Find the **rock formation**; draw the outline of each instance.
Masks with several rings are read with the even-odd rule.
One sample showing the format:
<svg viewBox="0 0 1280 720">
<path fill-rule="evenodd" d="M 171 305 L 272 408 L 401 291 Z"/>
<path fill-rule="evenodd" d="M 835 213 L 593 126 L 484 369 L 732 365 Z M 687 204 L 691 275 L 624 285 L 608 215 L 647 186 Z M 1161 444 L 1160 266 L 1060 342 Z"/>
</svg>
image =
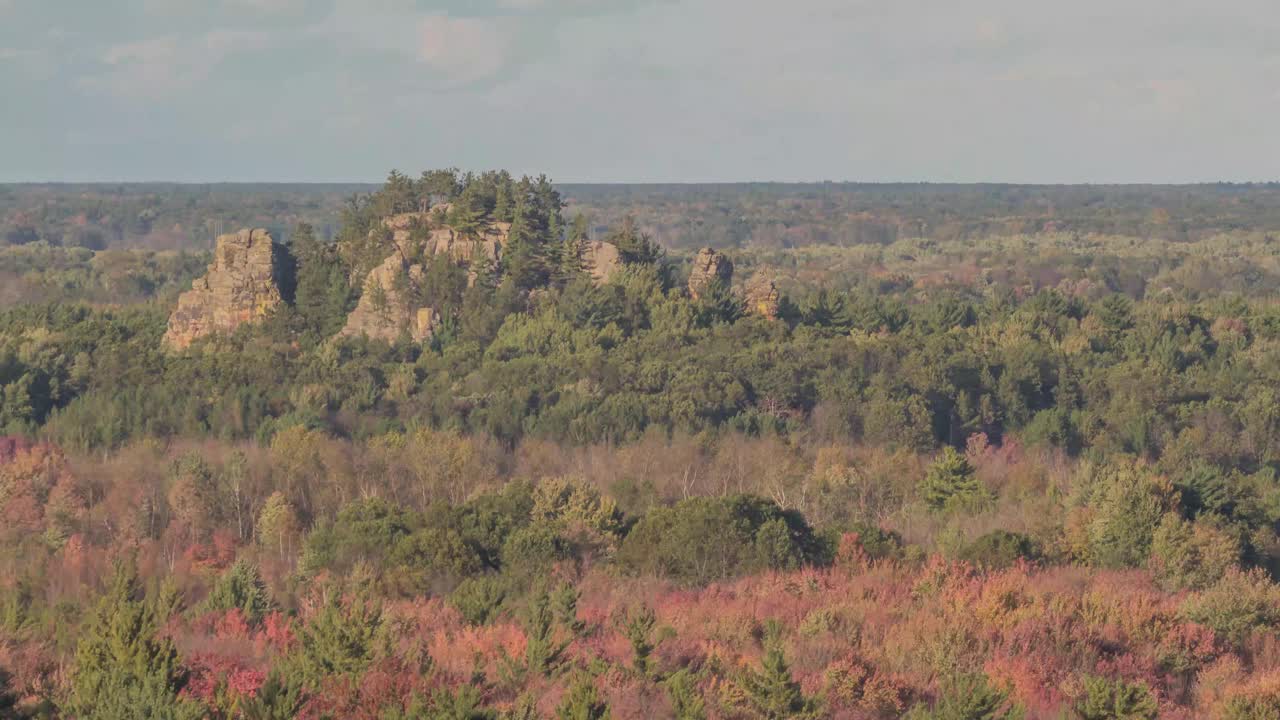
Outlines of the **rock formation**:
<svg viewBox="0 0 1280 720">
<path fill-rule="evenodd" d="M 489 223 L 478 234 L 464 234 L 441 224 L 449 206 L 437 206 L 428 211 L 398 214 L 384 219 L 383 226 L 390 231 L 393 245 L 384 261 L 368 273 L 363 282 L 361 299 L 338 335 L 349 337 L 363 336 L 393 342 L 406 333 L 414 341 L 423 342 L 432 336 L 440 321 L 440 316 L 433 308 L 418 306 L 413 291 L 423 276 L 424 268 L 417 260 L 431 256 L 444 255 L 466 267 L 481 261 L 498 262 L 509 239 L 511 224 L 503 222 Z M 473 268 L 468 281 L 475 282 L 476 274 Z"/>
<path fill-rule="evenodd" d="M 688 283 L 690 295 L 696 300 L 709 283 L 718 279 L 728 288 L 732 280 L 733 266 L 730 260 L 724 255 L 711 248 L 707 247 L 700 250 L 694 260 Z"/>
<path fill-rule="evenodd" d="M 502 251 L 508 241 L 511 224 L 503 222 L 489 224 L 478 236 L 464 235 L 448 227 L 439 228 L 431 232 L 427 242 L 426 251 L 433 255 L 447 254 L 456 262 L 467 264 L 483 259 L 496 263 L 500 260 Z"/>
<path fill-rule="evenodd" d="M 262 229 L 244 230 L 234 234 L 223 235 L 217 238 L 213 262 L 204 276 L 194 281 L 192 289 L 179 297 L 177 307 L 170 317 L 164 340 L 168 347 L 178 350 L 186 349 L 196 339 L 217 332 L 229 332 L 243 324 L 261 319 L 283 302 L 278 280 L 282 266 L 278 256 L 279 250 L 268 231 Z"/>
<path fill-rule="evenodd" d="M 439 322 L 439 315 L 431 308 L 418 306 L 413 301 L 413 289 L 423 276 L 422 265 L 410 264 L 397 252 L 388 257 L 365 278 L 361 299 L 338 335 L 349 337 L 365 336 L 394 343 L 404 333 L 418 343 L 431 338 Z"/>
<path fill-rule="evenodd" d="M 603 241 L 590 241 L 585 244 L 582 257 L 584 266 L 590 274 L 597 285 L 604 285 L 622 265 L 621 256 L 617 246 Z"/>
<path fill-rule="evenodd" d="M 780 294 L 773 280 L 765 275 L 757 273 L 747 284 L 745 291 L 745 299 L 748 312 L 757 314 L 769 320 L 776 320 L 778 316 L 780 300 Z"/>
</svg>

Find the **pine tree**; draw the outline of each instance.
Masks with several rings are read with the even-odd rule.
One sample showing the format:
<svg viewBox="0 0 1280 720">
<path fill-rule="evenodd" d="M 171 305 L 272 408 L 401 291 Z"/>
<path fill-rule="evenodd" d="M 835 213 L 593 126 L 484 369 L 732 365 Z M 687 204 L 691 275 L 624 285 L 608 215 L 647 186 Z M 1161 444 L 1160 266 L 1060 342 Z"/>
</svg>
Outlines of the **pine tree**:
<svg viewBox="0 0 1280 720">
<path fill-rule="evenodd" d="M 505 170 L 498 174 L 495 184 L 495 200 L 493 212 L 493 219 L 497 222 L 511 222 L 514 215 L 513 184 L 511 177 Z"/>
<path fill-rule="evenodd" d="M 455 231 L 464 236 L 478 236 L 484 226 L 484 216 L 473 189 L 474 185 L 470 185 L 454 202 L 447 219 L 448 223 Z"/>
<path fill-rule="evenodd" d="M 533 213 L 528 203 L 521 198 L 517 200 L 514 216 L 502 259 L 503 273 L 519 288 L 523 290 L 534 288 L 545 284 L 548 273 L 547 261 L 545 249 L 534 226 Z"/>
<path fill-rule="evenodd" d="M 296 718 L 303 704 L 304 696 L 301 683 L 289 681 L 280 670 L 273 670 L 255 695 L 244 700 L 239 708 L 244 720 L 292 720 Z"/>
<path fill-rule="evenodd" d="M 1008 693 L 991 686 L 984 675 L 977 674 L 954 677 L 944 683 L 940 696 L 932 709 L 920 704 L 905 716 L 912 720 L 1018 720 L 1023 714 L 1008 702 Z"/>
<path fill-rule="evenodd" d="M 965 457 L 949 445 L 929 468 L 920 486 L 920 493 L 926 504 L 933 510 L 944 510 L 958 507 L 971 508 L 981 505 L 990 500 L 990 493 L 976 477 L 974 469 Z"/>
<path fill-rule="evenodd" d="M 204 612 L 223 612 L 233 609 L 239 609 L 250 626 L 257 626 L 271 610 L 273 606 L 266 587 L 255 565 L 246 560 L 240 559 L 220 577 L 203 604 Z"/>
<path fill-rule="evenodd" d="M 381 606 L 362 598 L 354 598 L 345 606 L 336 591 L 331 591 L 324 605 L 314 618 L 303 627 L 300 636 L 301 652 L 299 672 L 302 679 L 309 687 L 316 687 L 323 678 L 340 674 L 358 675 L 380 654 L 383 625 Z"/>
<path fill-rule="evenodd" d="M 557 709 L 556 716 L 559 720 L 607 720 L 610 716 L 608 706 L 600 699 L 599 694 L 589 676 L 584 675 L 575 682 L 570 691 Z"/>
<path fill-rule="evenodd" d="M 672 705 L 672 709 L 675 720 L 706 720 L 707 716 L 705 702 L 701 696 L 692 674 L 685 668 L 671 675 L 666 681 L 665 686 Z"/>
<path fill-rule="evenodd" d="M 1084 681 L 1085 693 L 1076 706 L 1076 712 L 1081 720 L 1154 720 L 1158 715 L 1158 705 L 1149 688 L 1140 683 L 1131 683 L 1121 680 L 1095 676 L 1087 676 Z"/>
<path fill-rule="evenodd" d="M 567 285 L 585 272 L 590 270 L 585 259 L 588 241 L 588 222 L 583 214 L 576 215 L 564 242 L 559 245 L 559 250 L 555 258 L 552 280 L 559 286 Z"/>
<path fill-rule="evenodd" d="M 622 225 L 611 233 L 605 240 L 617 247 L 623 263 L 649 265 L 657 263 L 663 256 L 662 250 L 648 235 L 641 232 L 636 225 L 634 217 L 629 215 L 623 219 Z"/>
<path fill-rule="evenodd" d="M 556 640 L 555 633 L 554 615 L 549 594 L 544 589 L 535 592 L 530 599 L 525 618 L 525 631 L 527 638 L 525 663 L 528 671 L 535 674 L 548 675 L 555 668 L 569 642 Z"/>
<path fill-rule="evenodd" d="M 816 717 L 816 709 L 812 701 L 804 697 L 798 684 L 793 678 L 781 646 L 780 629 L 776 623 L 771 623 L 766 631 L 765 650 L 760 671 L 745 674 L 740 683 L 747 694 L 748 703 L 761 718 L 776 720 Z"/>
<path fill-rule="evenodd" d="M 145 597 L 132 566 L 117 565 L 110 587 L 85 625 L 76 653 L 67 709 L 79 720 L 117 720 L 121 718 L 143 718 L 159 720 L 175 720 L 200 717 L 200 707 L 177 698 L 186 680 L 172 640 L 158 635 L 173 605 L 173 596 L 162 594 Z"/>
<path fill-rule="evenodd" d="M 655 646 L 651 638 L 656 622 L 656 615 L 651 608 L 644 606 L 634 613 L 626 617 L 623 628 L 624 632 L 633 650 L 633 668 L 642 675 L 648 674 L 650 667 L 649 657 Z"/>
<path fill-rule="evenodd" d="M 348 279 L 348 270 L 334 248 L 318 241 L 311 226 L 304 223 L 297 226 L 291 238 L 290 246 L 298 266 L 294 296 L 294 307 L 307 328 L 321 337 L 328 337 L 336 333 L 345 322 L 352 294 Z"/>
</svg>

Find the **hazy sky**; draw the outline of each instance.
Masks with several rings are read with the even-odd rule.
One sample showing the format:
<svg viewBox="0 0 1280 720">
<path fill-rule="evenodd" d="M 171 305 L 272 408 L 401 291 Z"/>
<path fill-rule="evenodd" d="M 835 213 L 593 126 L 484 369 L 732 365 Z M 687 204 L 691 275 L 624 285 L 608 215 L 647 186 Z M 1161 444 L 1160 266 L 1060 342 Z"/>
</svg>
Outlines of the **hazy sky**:
<svg viewBox="0 0 1280 720">
<path fill-rule="evenodd" d="M 0 0 L 0 180 L 378 180 L 393 167 L 412 173 L 438 166 L 542 172 L 559 181 L 892 180 L 1050 182 L 1280 180 L 1280 3 L 1269 0 Z"/>
</svg>

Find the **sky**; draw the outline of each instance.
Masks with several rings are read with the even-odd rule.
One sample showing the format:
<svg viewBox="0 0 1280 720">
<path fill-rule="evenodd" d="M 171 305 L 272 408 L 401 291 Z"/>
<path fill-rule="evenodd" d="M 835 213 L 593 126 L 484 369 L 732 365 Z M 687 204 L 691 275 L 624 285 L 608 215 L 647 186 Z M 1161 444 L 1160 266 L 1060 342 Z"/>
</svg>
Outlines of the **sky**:
<svg viewBox="0 0 1280 720">
<path fill-rule="evenodd" d="M 1280 180 L 1280 2 L 1263 0 L 0 0 L 0 181 L 378 181 L 393 167 L 410 174 L 442 166 L 545 174 L 560 182 L 858 181 L 1007 182 L 1157 182 Z"/>
</svg>

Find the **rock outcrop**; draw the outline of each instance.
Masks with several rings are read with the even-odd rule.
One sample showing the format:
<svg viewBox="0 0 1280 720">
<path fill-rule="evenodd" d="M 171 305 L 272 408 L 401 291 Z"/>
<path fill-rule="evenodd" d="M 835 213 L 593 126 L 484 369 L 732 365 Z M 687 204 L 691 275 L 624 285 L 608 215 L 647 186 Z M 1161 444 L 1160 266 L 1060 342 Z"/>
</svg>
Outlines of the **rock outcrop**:
<svg viewBox="0 0 1280 720">
<path fill-rule="evenodd" d="M 476 272 L 472 266 L 483 261 L 498 263 L 509 238 L 511 224 L 504 222 L 490 223 L 477 233 L 464 234 L 441 224 L 448 211 L 448 205 L 434 207 L 428 211 L 398 214 L 384 219 L 383 226 L 390 231 L 393 245 L 384 261 L 368 273 L 363 282 L 361 299 L 338 335 L 349 337 L 363 336 L 393 342 L 406 334 L 416 342 L 426 341 L 433 335 L 441 320 L 439 313 L 432 308 L 420 306 L 414 299 L 416 289 L 424 273 L 423 259 L 432 256 L 446 255 L 453 261 L 472 269 L 468 282 L 475 282 Z"/>
<path fill-rule="evenodd" d="M 428 307 L 419 307 L 413 300 L 414 291 L 423 274 L 423 266 L 409 263 L 397 252 L 388 257 L 365 278 L 361 299 L 338 335 L 349 337 L 363 336 L 395 343 L 404 333 L 417 342 L 423 342 L 432 336 L 440 320 L 438 313 Z"/>
<path fill-rule="evenodd" d="M 745 300 L 748 312 L 754 313 L 770 320 L 776 320 L 778 316 L 780 303 L 780 294 L 773 280 L 768 276 L 761 274 L 755 274 L 747 284 L 745 290 Z"/>
<path fill-rule="evenodd" d="M 448 227 L 439 228 L 431 232 L 426 247 L 428 253 L 434 255 L 448 255 L 456 262 L 468 264 L 483 260 L 497 263 L 509 238 L 511 223 L 499 222 L 489 225 L 477 235 L 464 235 Z"/>
<path fill-rule="evenodd" d="M 733 268 L 732 262 L 724 255 L 709 247 L 703 247 L 695 258 L 688 282 L 688 287 L 691 297 L 696 300 L 707 285 L 716 280 L 721 281 L 727 289 L 732 280 Z"/>
<path fill-rule="evenodd" d="M 230 332 L 243 324 L 260 320 L 284 302 L 279 284 L 282 265 L 280 250 L 267 230 L 262 229 L 244 230 L 217 238 L 213 262 L 204 276 L 194 281 L 192 289 L 179 297 L 177 307 L 171 315 L 163 342 L 175 351 L 187 348 L 197 339 L 216 332 Z"/>
<path fill-rule="evenodd" d="M 621 254 L 617 247 L 611 243 L 600 241 L 590 241 L 585 244 L 582 255 L 584 266 L 590 274 L 597 285 L 602 285 L 608 282 L 615 272 L 619 270 L 622 266 Z"/>
</svg>

